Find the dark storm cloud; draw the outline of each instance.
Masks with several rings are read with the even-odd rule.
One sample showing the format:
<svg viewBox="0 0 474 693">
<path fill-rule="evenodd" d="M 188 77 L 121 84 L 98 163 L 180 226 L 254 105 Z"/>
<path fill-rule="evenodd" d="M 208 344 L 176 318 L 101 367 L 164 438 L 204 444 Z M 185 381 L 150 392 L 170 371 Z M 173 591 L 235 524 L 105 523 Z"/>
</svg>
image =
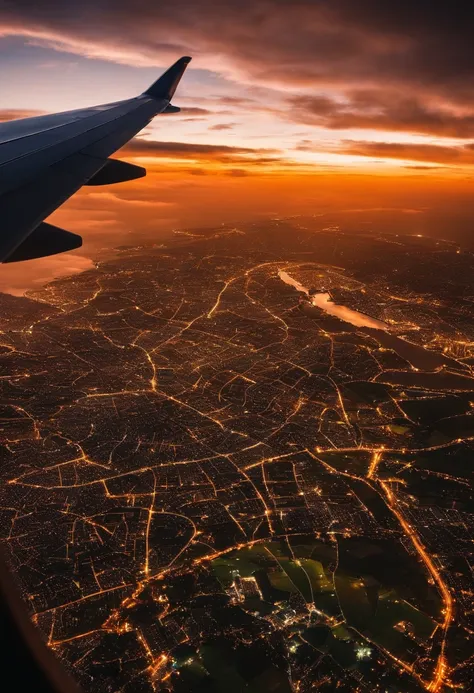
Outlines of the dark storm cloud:
<svg viewBox="0 0 474 693">
<path fill-rule="evenodd" d="M 278 154 L 278 150 L 240 147 L 236 146 L 178 142 L 146 140 L 142 138 L 135 138 L 128 143 L 122 151 L 140 157 L 161 157 L 181 159 L 197 159 L 205 161 L 213 161 L 226 163 L 235 161 L 257 163 L 268 163 L 276 160 L 271 155 Z"/>
<path fill-rule="evenodd" d="M 338 84 L 345 88 L 363 85 L 373 87 L 390 85 L 439 95 L 468 104 L 473 97 L 474 45 L 472 34 L 474 23 L 474 6 L 470 1 L 402 0 L 386 3 L 375 0 L 299 0 L 292 2 L 281 0 L 230 0 L 217 8 L 213 0 L 183 0 L 178 3 L 158 3 L 153 0 L 82 0 L 76 3 L 59 0 L 4 0 L 0 8 L 0 22 L 5 33 L 32 34 L 77 52 L 108 55 L 111 59 L 131 59 L 134 54 L 151 63 L 188 52 L 201 59 L 201 66 L 219 71 L 234 66 L 258 81 L 273 81 L 310 87 Z M 217 56 L 224 56 L 222 64 Z"/>
</svg>

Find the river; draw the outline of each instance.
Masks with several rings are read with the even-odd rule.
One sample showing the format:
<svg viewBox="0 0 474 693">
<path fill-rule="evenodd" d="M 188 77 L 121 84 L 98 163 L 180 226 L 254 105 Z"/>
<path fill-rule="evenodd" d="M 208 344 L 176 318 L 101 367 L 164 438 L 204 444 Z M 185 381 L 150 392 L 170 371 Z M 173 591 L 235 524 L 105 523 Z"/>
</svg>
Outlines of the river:
<svg viewBox="0 0 474 693">
<path fill-rule="evenodd" d="M 409 363 L 415 371 L 435 372 L 445 368 L 456 370 L 462 369 L 462 364 L 436 351 L 427 349 L 420 345 L 389 333 L 389 327 L 386 323 L 347 307 L 334 303 L 329 293 L 325 292 L 316 293 L 310 296 L 309 290 L 285 271 L 279 270 L 278 274 L 280 279 L 297 290 L 307 295 L 313 305 L 345 322 L 360 328 L 360 331 L 376 339 L 384 348 L 393 350 L 403 359 Z M 448 389 L 474 389 L 474 380 L 467 378 L 470 374 L 469 367 L 465 365 L 465 376 L 458 375 L 456 382 L 445 373 L 442 377 L 434 380 L 424 380 L 420 377 L 412 381 L 409 374 L 403 372 L 401 384 L 408 386 L 433 386 L 435 381 L 437 388 L 441 390 Z M 461 377 L 465 378 L 462 383 L 458 380 Z"/>
<path fill-rule="evenodd" d="M 325 292 L 317 293 L 310 296 L 309 290 L 292 277 L 286 272 L 281 269 L 278 273 L 281 280 L 307 295 L 313 305 L 336 317 L 357 327 L 366 327 L 386 331 L 389 329 L 387 324 L 381 321 L 347 307 L 334 303 L 329 293 Z"/>
</svg>

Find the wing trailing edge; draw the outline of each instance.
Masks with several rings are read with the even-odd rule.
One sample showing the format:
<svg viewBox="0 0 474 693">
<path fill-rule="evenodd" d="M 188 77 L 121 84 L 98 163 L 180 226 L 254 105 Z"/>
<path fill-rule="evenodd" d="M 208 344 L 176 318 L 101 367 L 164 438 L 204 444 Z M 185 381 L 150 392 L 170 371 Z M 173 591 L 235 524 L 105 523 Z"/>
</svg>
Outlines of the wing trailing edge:
<svg viewBox="0 0 474 693">
<path fill-rule="evenodd" d="M 96 186 L 112 184 L 134 180 L 146 176 L 146 168 L 116 159 L 108 159 L 106 163 L 93 177 L 89 179 L 86 185 L 91 186 Z"/>
<path fill-rule="evenodd" d="M 45 222 L 42 222 L 13 252 L 10 256 L 2 261 L 5 263 L 15 262 L 39 258 L 56 254 L 72 250 L 82 246 L 82 237 L 78 235 L 59 228 Z"/>
<path fill-rule="evenodd" d="M 162 114 L 172 114 L 177 113 L 181 111 L 181 108 L 173 105 L 172 104 L 168 104 L 168 105 L 162 112 Z"/>
</svg>

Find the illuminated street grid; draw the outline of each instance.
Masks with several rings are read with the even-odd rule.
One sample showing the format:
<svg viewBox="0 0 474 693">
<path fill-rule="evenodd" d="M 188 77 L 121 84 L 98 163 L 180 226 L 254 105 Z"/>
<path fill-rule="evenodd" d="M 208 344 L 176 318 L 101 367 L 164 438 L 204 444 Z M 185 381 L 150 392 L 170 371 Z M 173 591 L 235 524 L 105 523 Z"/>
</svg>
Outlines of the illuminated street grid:
<svg viewBox="0 0 474 693">
<path fill-rule="evenodd" d="M 474 383 L 473 256 L 448 243 L 413 237 L 345 235 L 336 228 L 314 233 L 312 219 L 295 218 L 233 228 L 184 230 L 167 249 L 130 248 L 92 271 L 53 283 L 29 298 L 0 297 L 2 319 L 2 528 L 5 550 L 35 624 L 86 691 L 342 691 L 472 691 L 474 618 L 472 577 L 474 522 L 471 478 L 474 441 Z M 353 326 L 312 306 L 308 296 L 281 280 L 281 271 L 313 292 L 329 292 L 336 302 L 384 322 L 389 330 Z"/>
</svg>

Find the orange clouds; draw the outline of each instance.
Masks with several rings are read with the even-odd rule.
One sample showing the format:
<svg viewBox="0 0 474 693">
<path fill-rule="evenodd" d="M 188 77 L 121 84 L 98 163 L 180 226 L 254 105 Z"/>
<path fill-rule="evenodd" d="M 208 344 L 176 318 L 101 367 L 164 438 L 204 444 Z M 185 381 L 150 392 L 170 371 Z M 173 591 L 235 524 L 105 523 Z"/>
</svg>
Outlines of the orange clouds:
<svg viewBox="0 0 474 693">
<path fill-rule="evenodd" d="M 59 0 L 10 2 L 0 8 L 0 36 L 22 36 L 54 51 L 64 51 L 136 67 L 167 63 L 181 54 L 192 53 L 195 57 L 185 84 L 190 93 L 176 122 L 177 127 L 207 119 L 205 133 L 182 129 L 170 143 L 131 144 L 127 151 L 139 156 L 190 162 L 195 175 L 232 167 L 238 177 L 261 168 L 267 171 L 298 169 L 301 173 L 306 165 L 354 165 L 368 157 L 446 163 L 460 169 L 472 166 L 469 152 L 444 139 L 474 139 L 474 45 L 472 41 L 472 11 L 468 2 L 455 5 L 429 0 L 402 0 L 388 4 L 373 0 L 302 0 L 298 2 L 231 0 L 220 5 L 218 14 L 211 0 L 196 3 L 189 0 L 176 4 L 142 0 L 139 13 L 133 0 L 116 0 L 112 8 L 108 0 L 84 0 L 80 3 L 64 3 Z M 300 156 L 304 151 L 344 155 L 340 160 Z M 318 147 L 295 147 L 301 137 L 310 138 L 313 129 Z M 218 132 L 232 136 L 234 147 L 214 143 Z M 254 150 L 247 146 L 253 121 L 257 130 Z M 394 133 L 403 141 L 412 139 L 402 157 Z M 361 139 L 359 146 L 344 142 Z M 296 137 L 297 127 L 307 131 Z"/>
<path fill-rule="evenodd" d="M 37 116 L 42 114 L 42 112 L 37 110 L 15 109 L 0 109 L 0 122 L 6 122 L 11 120 L 32 117 Z"/>
<path fill-rule="evenodd" d="M 355 129 L 386 131 L 394 131 L 450 137 L 467 138 L 474 137 L 474 109 L 468 112 L 456 110 L 443 105 L 424 102 L 415 96 L 407 96 L 395 90 L 372 89 L 374 90 L 347 91 L 345 101 L 336 100 L 328 97 L 304 95 L 289 98 L 291 117 L 297 122 L 305 123 L 334 130 Z"/>
<path fill-rule="evenodd" d="M 275 160 L 275 155 L 279 153 L 278 150 L 273 149 L 211 144 L 148 140 L 139 137 L 130 141 L 123 149 L 124 154 L 131 154 L 136 157 L 169 158 L 178 160 L 187 159 L 199 161 L 229 163 L 240 162 L 266 162 Z"/>
<path fill-rule="evenodd" d="M 444 164 L 474 166 L 474 144 L 455 146 L 446 146 L 434 144 L 381 142 L 361 141 L 343 140 L 339 149 L 342 153 L 366 157 L 377 157 L 426 162 L 432 162 Z"/>
<path fill-rule="evenodd" d="M 153 65 L 190 51 L 200 60 L 202 67 L 258 83 L 317 89 L 337 86 L 345 89 L 393 86 L 407 94 L 436 94 L 454 102 L 465 103 L 473 98 L 473 88 L 470 83 L 474 64 L 474 49 L 472 43 L 472 8 L 469 2 L 458 2 L 455 6 L 431 0 L 402 0 L 388 4 L 373 0 L 332 0 L 303 0 L 293 3 L 277 0 L 255 3 L 248 0 L 230 0 L 220 5 L 217 14 L 214 1 L 206 0 L 198 3 L 188 0 L 177 3 L 161 3 L 145 0 L 137 7 L 133 0 L 116 0 L 112 8 L 108 0 L 83 0 L 80 4 L 64 3 L 59 0 L 5 2 L 0 10 L 0 34 L 31 36 L 55 49 L 137 65 Z"/>
</svg>

